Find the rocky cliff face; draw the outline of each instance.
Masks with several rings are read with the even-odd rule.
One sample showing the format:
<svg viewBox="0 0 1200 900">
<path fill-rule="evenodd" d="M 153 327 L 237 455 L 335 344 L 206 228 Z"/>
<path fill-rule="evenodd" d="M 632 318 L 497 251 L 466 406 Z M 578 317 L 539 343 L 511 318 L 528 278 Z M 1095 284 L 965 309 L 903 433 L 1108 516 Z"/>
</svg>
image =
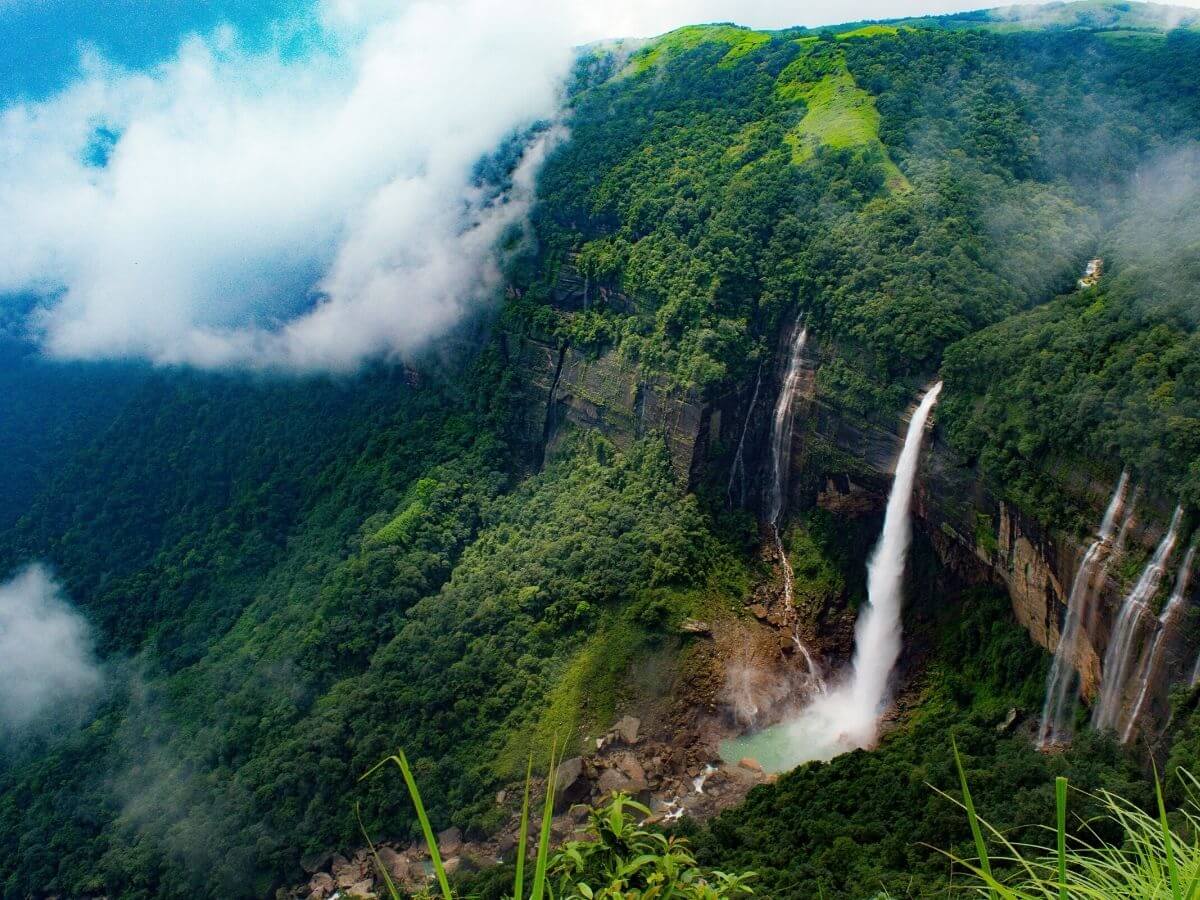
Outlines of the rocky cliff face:
<svg viewBox="0 0 1200 900">
<path fill-rule="evenodd" d="M 512 337 L 507 343 L 522 372 L 530 409 L 526 438 L 536 459 L 553 452 L 570 425 L 600 431 L 621 447 L 648 435 L 661 435 L 682 483 L 696 485 L 707 463 L 715 480 L 729 479 L 730 501 L 755 509 L 760 505 L 765 443 L 771 408 L 779 388 L 779 373 L 765 372 L 758 401 L 751 410 L 752 385 L 712 403 L 695 394 L 673 392 L 665 382 L 641 379 L 633 366 L 612 352 L 595 357 L 543 337 Z M 935 436 L 924 457 L 914 509 L 919 525 L 948 573 L 960 584 L 992 582 L 1006 587 L 1014 616 L 1036 643 L 1052 652 L 1058 646 L 1068 591 L 1092 536 L 1051 531 L 990 491 L 977 473 Z M 811 338 L 806 353 L 792 457 L 789 508 L 796 510 L 817 505 L 839 516 L 854 518 L 882 511 L 906 423 L 876 423 L 822 396 L 816 372 L 837 350 Z M 1170 511 L 1143 498 L 1129 530 L 1122 558 L 1111 561 L 1099 591 L 1096 614 L 1087 624 L 1075 661 L 1085 697 L 1094 698 L 1101 678 L 1101 662 L 1129 577 L 1120 562 L 1146 554 L 1160 538 Z M 1180 634 L 1169 651 L 1156 711 L 1164 712 L 1166 685 L 1190 677 L 1197 647 L 1189 634 Z M 555 303 L 565 309 L 585 306 L 595 289 L 566 265 L 556 288 Z M 1113 486 L 1080 476 L 1073 486 L 1083 503 L 1094 510 L 1097 524 Z M 732 478 L 725 470 L 745 430 L 745 458 Z M 630 306 L 627 298 L 608 292 L 603 302 Z M 1154 623 L 1147 620 L 1144 630 L 1148 636 Z"/>
<path fill-rule="evenodd" d="M 698 393 L 674 389 L 663 379 L 646 379 L 615 351 L 595 355 L 545 335 L 505 335 L 505 345 L 510 358 L 516 362 L 528 410 L 523 437 L 531 458 L 539 462 L 552 455 L 572 425 L 600 432 L 622 448 L 646 436 L 657 435 L 664 440 L 680 482 L 691 485 L 704 459 L 711 433 L 721 432 L 720 403 L 705 403 Z M 578 309 L 599 301 L 622 309 L 633 308 L 630 300 L 618 292 L 590 284 L 570 265 L 562 266 L 551 301 L 560 309 Z"/>
<path fill-rule="evenodd" d="M 764 457 L 770 414 L 778 390 L 780 373 L 764 372 L 760 395 L 751 410 L 752 383 L 714 402 L 642 376 L 615 352 L 594 356 L 541 336 L 509 336 L 505 344 L 521 373 L 529 410 L 524 437 L 535 462 L 552 453 L 571 425 L 599 431 L 621 447 L 656 433 L 665 443 L 681 482 L 694 486 L 704 473 L 729 484 L 731 502 L 756 510 L 761 503 Z M 1093 535 L 1051 531 L 990 491 L 978 473 L 935 436 L 923 459 L 914 513 L 943 567 L 957 584 L 995 582 L 1007 589 L 1015 617 L 1036 643 L 1053 653 L 1058 644 L 1070 585 Z M 815 505 L 846 518 L 874 515 L 883 508 L 906 422 L 871 421 L 823 395 L 815 373 L 836 355 L 836 347 L 810 337 L 804 363 L 802 398 L 797 405 L 788 509 L 799 510 Z M 1130 571 L 1159 541 L 1171 510 L 1141 495 L 1124 547 L 1108 565 L 1098 591 L 1097 614 L 1087 624 L 1074 663 L 1086 698 L 1097 694 L 1104 651 L 1130 578 Z M 552 301 L 561 308 L 583 308 L 593 301 L 632 309 L 628 297 L 587 283 L 570 265 L 564 265 Z M 1168 652 L 1156 708 L 1164 711 L 1165 685 L 1191 677 L 1196 644 L 1184 628 Z M 1072 489 L 1098 522 L 1113 486 L 1074 473 Z M 730 479 L 730 460 L 745 431 L 745 458 Z M 1200 578 L 1194 578 L 1193 599 L 1200 593 Z"/>
<path fill-rule="evenodd" d="M 913 512 L 943 566 L 961 583 L 995 582 L 1007 588 L 1015 617 L 1036 643 L 1052 652 L 1057 648 L 1071 582 L 1093 536 L 1048 530 L 1011 504 L 992 495 L 977 473 L 936 437 L 924 456 Z M 817 379 L 810 375 L 793 453 L 793 509 L 814 503 L 841 516 L 855 516 L 881 509 L 885 502 L 892 469 L 901 449 L 904 422 L 882 425 L 832 404 L 820 392 Z M 1120 604 L 1129 586 L 1128 560 L 1135 566 L 1159 541 L 1171 511 L 1163 503 L 1156 504 L 1143 493 L 1122 548 L 1108 566 L 1098 591 L 1096 615 L 1084 624 L 1084 634 L 1074 661 L 1085 697 L 1094 698 L 1100 684 L 1102 660 Z M 1159 714 L 1165 712 L 1166 685 L 1190 678 L 1196 650 L 1195 641 L 1181 632 L 1168 653 L 1157 705 Z M 1098 523 L 1113 486 L 1078 477 L 1074 486 Z M 808 366 L 813 373 L 832 350 L 810 340 Z M 1155 627 L 1151 616 L 1143 624 L 1143 644 Z"/>
<path fill-rule="evenodd" d="M 672 463 L 682 482 L 689 483 L 702 460 L 714 414 L 714 407 L 692 394 L 673 391 L 663 382 L 641 379 L 633 368 L 612 351 L 594 358 L 569 345 L 557 344 L 548 339 L 527 336 L 510 340 L 510 352 L 517 358 L 530 405 L 525 437 L 537 458 L 553 454 L 571 425 L 601 432 L 621 448 L 648 435 L 658 435 L 665 441 Z"/>
</svg>

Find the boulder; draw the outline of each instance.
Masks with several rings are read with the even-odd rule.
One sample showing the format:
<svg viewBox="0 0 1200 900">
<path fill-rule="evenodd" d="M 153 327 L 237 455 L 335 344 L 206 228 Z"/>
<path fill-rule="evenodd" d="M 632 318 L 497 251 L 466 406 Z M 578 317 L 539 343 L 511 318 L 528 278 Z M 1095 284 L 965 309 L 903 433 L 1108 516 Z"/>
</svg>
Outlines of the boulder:
<svg viewBox="0 0 1200 900">
<path fill-rule="evenodd" d="M 567 814 L 571 821 L 578 824 L 586 823 L 589 817 L 591 809 L 587 804 L 575 804 L 570 807 Z"/>
<path fill-rule="evenodd" d="M 614 792 L 636 793 L 638 789 L 630 778 L 618 769 L 614 768 L 609 768 L 602 771 L 597 781 L 597 788 L 603 798 Z"/>
<path fill-rule="evenodd" d="M 590 795 L 591 788 L 585 773 L 582 757 L 574 757 L 562 762 L 558 767 L 555 778 L 555 811 L 561 811 L 576 803 L 587 800 Z"/>
<path fill-rule="evenodd" d="M 397 883 L 406 882 L 412 879 L 412 872 L 409 860 L 391 847 L 383 846 L 378 849 L 379 860 L 393 881 Z"/>
<path fill-rule="evenodd" d="M 744 757 L 739 760 L 738 764 L 740 767 L 753 772 L 759 773 L 763 773 L 764 771 L 763 767 L 759 761 L 751 757 Z"/>
<path fill-rule="evenodd" d="M 503 835 L 497 839 L 496 848 L 497 856 L 505 860 L 513 853 L 516 847 L 516 838 L 511 835 Z"/>
<path fill-rule="evenodd" d="M 712 631 L 711 626 L 707 623 L 699 620 L 688 618 L 683 621 L 679 627 L 681 632 L 690 634 L 701 635 L 711 635 Z"/>
<path fill-rule="evenodd" d="M 575 824 L 567 814 L 562 814 L 551 819 L 551 835 L 554 842 L 558 843 L 569 833 L 574 830 Z"/>
<path fill-rule="evenodd" d="M 459 828 L 453 826 L 441 832 L 437 836 L 437 843 L 439 851 L 443 858 L 454 856 L 457 854 L 462 845 L 462 834 Z"/>
<path fill-rule="evenodd" d="M 624 743 L 628 745 L 636 744 L 640 727 L 640 720 L 632 716 L 623 716 L 614 727 L 614 731 L 617 737 Z"/>
<path fill-rule="evenodd" d="M 635 793 L 645 790 L 649 787 L 644 768 L 635 756 L 627 751 L 616 756 L 613 761 L 617 769 L 624 774 L 631 784 L 626 790 Z"/>
<path fill-rule="evenodd" d="M 463 861 L 460 857 L 454 856 L 444 860 L 443 865 L 444 870 L 447 875 L 453 875 L 460 871 L 463 867 Z"/>
<path fill-rule="evenodd" d="M 365 900 L 372 900 L 377 896 L 374 892 L 374 883 L 373 879 L 367 878 L 357 882 L 346 889 L 346 893 L 347 897 L 362 898 Z"/>
<path fill-rule="evenodd" d="M 323 872 L 318 872 L 313 875 L 308 884 L 308 895 L 309 900 L 325 900 L 336 891 L 336 886 L 333 877 L 327 873 Z"/>
<path fill-rule="evenodd" d="M 301 858 L 301 867 L 305 872 L 310 874 L 325 870 L 327 870 L 333 859 L 333 854 L 329 852 L 317 853 L 319 854 L 307 855 Z"/>
</svg>

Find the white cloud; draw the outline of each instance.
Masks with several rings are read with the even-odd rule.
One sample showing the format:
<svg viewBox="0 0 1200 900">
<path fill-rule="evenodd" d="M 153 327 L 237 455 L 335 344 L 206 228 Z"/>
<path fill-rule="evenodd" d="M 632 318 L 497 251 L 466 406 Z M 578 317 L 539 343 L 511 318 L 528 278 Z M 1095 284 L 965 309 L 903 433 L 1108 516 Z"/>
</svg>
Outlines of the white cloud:
<svg viewBox="0 0 1200 900">
<path fill-rule="evenodd" d="M 473 164 L 515 130 L 554 116 L 572 45 L 612 36 L 653 34 L 690 22 L 728 20 L 768 27 L 967 8 L 954 0 L 860 0 L 839 5 L 758 0 L 611 0 L 605 4 L 576 0 L 323 0 L 318 17 L 331 51 L 295 59 L 245 51 L 229 28 L 186 40 L 171 61 L 144 73 L 119 70 L 94 55 L 85 59 L 79 79 L 50 100 L 8 107 L 0 117 L 0 293 L 38 292 L 47 298 L 28 324 L 48 354 L 67 358 L 136 357 L 168 364 L 346 370 L 371 357 L 405 354 L 456 322 L 465 308 L 493 292 L 498 275 L 492 249 L 496 236 L 523 218 L 546 142 L 533 146 L 509 194 L 489 199 L 470 183 Z"/>
<path fill-rule="evenodd" d="M 92 633 L 87 623 L 66 601 L 58 586 L 41 566 L 32 566 L 0 586 L 0 736 L 51 719 L 58 719 L 77 710 L 79 703 L 92 697 L 101 685 L 102 676 L 94 657 Z"/>
<path fill-rule="evenodd" d="M 47 352 L 61 357 L 136 356 L 166 363 L 347 369 L 365 357 L 411 350 L 456 320 L 464 304 L 487 292 L 496 272 L 489 253 L 496 236 L 523 213 L 544 141 L 533 147 L 511 194 L 490 202 L 471 183 L 472 165 L 513 131 L 556 112 L 559 82 L 571 53 L 562 21 L 548 20 L 544 29 L 487 0 L 411 3 L 355 40 L 344 57 L 310 57 L 297 61 L 241 53 L 229 31 L 189 40 L 173 61 L 150 73 L 123 73 L 91 59 L 81 80 L 48 102 L 9 108 L 0 118 L 0 288 L 57 292 L 32 323 Z M 100 127 L 117 136 L 105 167 L 87 164 L 95 153 Z"/>
</svg>

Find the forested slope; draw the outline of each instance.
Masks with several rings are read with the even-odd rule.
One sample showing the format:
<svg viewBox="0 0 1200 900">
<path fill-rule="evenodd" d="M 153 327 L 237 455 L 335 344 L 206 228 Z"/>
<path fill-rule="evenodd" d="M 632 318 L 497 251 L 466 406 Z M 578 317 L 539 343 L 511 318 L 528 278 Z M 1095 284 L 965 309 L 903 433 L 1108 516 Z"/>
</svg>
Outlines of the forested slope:
<svg viewBox="0 0 1200 900">
<path fill-rule="evenodd" d="M 674 469 L 658 433 L 616 445 L 582 429 L 557 439 L 544 465 L 526 435 L 549 433 L 545 396 L 532 396 L 512 349 L 530 340 L 617 360 L 629 379 L 728 404 L 742 420 L 757 374 L 773 372 L 780 334 L 800 315 L 830 351 L 815 375 L 823 402 L 893 427 L 921 383 L 945 377 L 938 429 L 995 493 L 1047 525 L 1091 521 L 1071 473 L 1112 480 L 1125 465 L 1164 499 L 1200 503 L 1195 193 L 1187 161 L 1200 131 L 1200 33 L 1112 28 L 977 30 L 957 19 L 829 31 L 754 32 L 729 26 L 685 28 L 635 51 L 593 47 L 579 60 L 567 120 L 572 136 L 545 165 L 528 244 L 510 264 L 507 295 L 486 329 L 467 330 L 455 363 L 380 367 L 342 379 L 251 378 L 172 371 L 142 373 L 59 459 L 30 446 L 43 470 L 0 533 L 4 571 L 45 560 L 98 629 L 108 689 L 91 723 L 53 741 L 31 736 L 0 761 L 0 880 L 5 896 L 262 896 L 300 875 L 301 857 L 357 843 L 356 799 L 373 834 L 408 835 L 413 817 L 396 783 L 357 784 L 358 775 L 401 745 L 412 759 L 436 822 L 483 832 L 499 823 L 494 794 L 547 739 L 595 734 L 641 696 L 628 677 L 652 657 L 673 673 L 692 647 L 676 627 L 687 617 L 737 621 L 767 570 L 757 552 L 755 489 L 743 509 L 730 509 L 726 487 L 735 446 L 713 433 L 691 484 Z M 696 837 L 708 861 L 762 870 L 766 897 L 859 896 L 882 885 L 899 896 L 914 877 L 937 889 L 946 870 L 920 843 L 965 841 L 963 822 L 924 785 L 950 786 L 947 734 L 958 734 L 986 799 L 1007 803 L 997 821 L 1026 822 L 1060 770 L 1090 786 L 1125 786 L 1133 764 L 1099 737 L 1051 760 L 993 726 L 998 715 L 1037 704 L 1046 659 L 1007 621 L 995 593 L 962 593 L 949 572 L 922 580 L 911 675 L 917 708 L 874 755 L 851 755 L 786 776 Z M 822 511 L 795 509 L 798 594 L 855 607 L 867 545 L 850 534 L 824 541 Z M 1109 263 L 1099 287 L 1075 290 L 1082 263 L 1098 254 Z M 563 302 L 563 275 L 583 278 L 582 300 Z"/>
</svg>

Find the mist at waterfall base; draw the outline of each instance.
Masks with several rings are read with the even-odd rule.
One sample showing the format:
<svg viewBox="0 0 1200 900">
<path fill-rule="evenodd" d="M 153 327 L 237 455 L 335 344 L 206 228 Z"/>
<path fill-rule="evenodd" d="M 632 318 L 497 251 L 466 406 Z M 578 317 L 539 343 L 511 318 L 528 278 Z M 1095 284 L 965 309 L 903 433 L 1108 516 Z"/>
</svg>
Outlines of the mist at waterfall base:
<svg viewBox="0 0 1200 900">
<path fill-rule="evenodd" d="M 798 716 L 765 730 L 723 742 L 721 752 L 726 759 L 755 758 L 767 771 L 782 771 L 808 761 L 827 760 L 855 749 L 872 747 L 877 740 L 879 718 L 888 703 L 890 678 L 901 651 L 901 621 L 903 576 L 911 537 L 910 507 L 925 426 L 942 388 L 940 381 L 926 393 L 910 420 L 889 496 L 882 531 L 868 564 L 868 603 L 856 623 L 854 656 L 850 670 L 827 691 L 818 694 Z"/>
</svg>

